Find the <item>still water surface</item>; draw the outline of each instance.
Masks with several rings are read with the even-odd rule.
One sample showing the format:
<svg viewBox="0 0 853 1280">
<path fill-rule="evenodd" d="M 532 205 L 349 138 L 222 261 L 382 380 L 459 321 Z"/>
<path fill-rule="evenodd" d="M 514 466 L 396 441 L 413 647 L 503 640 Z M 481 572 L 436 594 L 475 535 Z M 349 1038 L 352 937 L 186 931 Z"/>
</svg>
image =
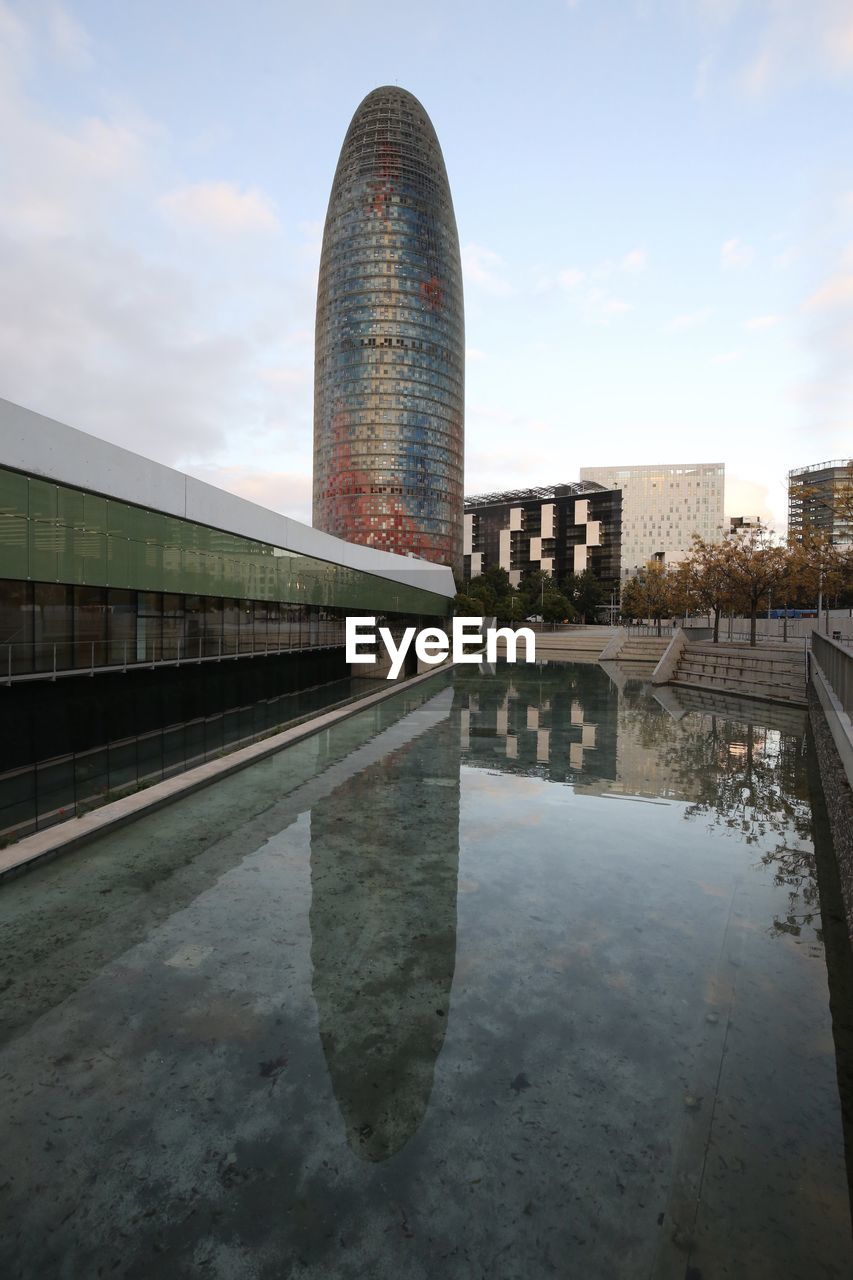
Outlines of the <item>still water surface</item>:
<svg viewBox="0 0 853 1280">
<path fill-rule="evenodd" d="M 849 1089 L 849 955 L 843 946 L 831 856 L 802 713 L 758 705 L 692 702 L 668 689 L 657 698 L 625 667 L 558 664 L 444 674 L 0 889 L 1 1274 L 11 1277 L 384 1277 L 595 1278 L 848 1277 L 853 1270 L 841 1092 Z"/>
</svg>

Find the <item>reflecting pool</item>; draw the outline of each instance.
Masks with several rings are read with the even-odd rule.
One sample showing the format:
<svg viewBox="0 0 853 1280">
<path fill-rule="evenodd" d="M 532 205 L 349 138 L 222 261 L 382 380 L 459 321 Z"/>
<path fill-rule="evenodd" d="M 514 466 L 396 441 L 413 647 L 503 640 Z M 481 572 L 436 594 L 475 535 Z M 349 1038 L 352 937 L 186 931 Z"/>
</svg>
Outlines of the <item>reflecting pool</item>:
<svg viewBox="0 0 853 1280">
<path fill-rule="evenodd" d="M 0 1274 L 6 1277 L 301 1277 L 678 1278 L 848 1277 L 853 1271 L 845 1137 L 850 1141 L 852 983 L 829 838 L 802 712 L 651 687 L 625 667 L 561 664 L 449 671 L 0 888 L 0 1078 L 2 1090 Z"/>
</svg>

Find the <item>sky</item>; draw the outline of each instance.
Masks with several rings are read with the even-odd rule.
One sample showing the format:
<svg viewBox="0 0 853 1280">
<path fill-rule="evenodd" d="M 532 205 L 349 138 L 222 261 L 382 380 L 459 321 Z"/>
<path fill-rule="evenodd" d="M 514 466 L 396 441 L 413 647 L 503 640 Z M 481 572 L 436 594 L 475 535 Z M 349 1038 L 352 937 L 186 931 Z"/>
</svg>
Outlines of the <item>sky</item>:
<svg viewBox="0 0 853 1280">
<path fill-rule="evenodd" d="M 784 533 L 788 469 L 853 454 L 853 5 L 847 0 L 443 0 L 385 7 L 341 0 L 144 0 L 0 0 L 0 395 L 310 522 L 314 305 L 323 221 L 343 135 L 361 99 L 375 86 L 396 82 L 418 96 L 433 121 L 445 156 L 462 247 L 466 318 L 466 493 L 576 480 L 581 466 L 724 461 L 728 514 L 767 519 Z"/>
</svg>

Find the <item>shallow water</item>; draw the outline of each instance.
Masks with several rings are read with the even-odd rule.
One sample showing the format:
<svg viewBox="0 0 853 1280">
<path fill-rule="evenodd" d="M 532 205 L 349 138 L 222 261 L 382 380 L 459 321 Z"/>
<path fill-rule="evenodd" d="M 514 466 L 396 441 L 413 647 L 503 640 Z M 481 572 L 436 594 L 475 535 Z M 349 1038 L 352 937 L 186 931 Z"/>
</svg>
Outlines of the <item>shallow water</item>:
<svg viewBox="0 0 853 1280">
<path fill-rule="evenodd" d="M 667 689 L 658 701 L 627 667 L 553 665 L 444 674 L 0 889 L 3 1126 L 0 1172 L 4 1216 L 0 1269 L 5 1276 L 470 1277 L 845 1277 L 853 1268 L 839 1079 L 848 1080 L 849 955 L 840 944 L 832 866 L 802 713 L 753 704 L 694 703 Z"/>
</svg>

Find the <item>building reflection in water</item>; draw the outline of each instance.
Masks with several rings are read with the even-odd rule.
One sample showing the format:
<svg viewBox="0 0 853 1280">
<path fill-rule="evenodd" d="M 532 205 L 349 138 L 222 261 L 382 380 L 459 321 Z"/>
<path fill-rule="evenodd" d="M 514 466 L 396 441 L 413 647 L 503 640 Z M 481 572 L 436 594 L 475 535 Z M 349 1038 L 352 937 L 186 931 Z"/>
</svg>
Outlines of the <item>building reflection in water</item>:
<svg viewBox="0 0 853 1280">
<path fill-rule="evenodd" d="M 552 664 L 457 668 L 454 682 L 461 720 L 461 734 L 464 763 L 502 771 L 538 776 L 554 782 L 577 783 L 584 778 L 615 779 L 618 693 L 599 665 Z M 482 672 L 490 673 L 484 682 Z"/>
<path fill-rule="evenodd" d="M 818 937 L 820 928 L 805 747 L 806 722 L 802 711 L 670 688 L 655 690 L 631 669 L 614 673 L 597 665 L 550 664 L 455 669 L 452 685 L 374 739 L 311 807 L 311 839 L 313 988 L 325 1056 L 351 1148 L 364 1160 L 381 1161 L 398 1152 L 420 1126 L 429 1103 L 436 1061 L 443 1043 L 455 960 L 461 766 L 516 773 L 574 787 L 577 794 L 682 802 L 685 819 L 724 827 L 755 850 L 790 890 L 788 915 L 767 923 L 773 932 Z"/>
<path fill-rule="evenodd" d="M 684 818 L 722 826 L 747 844 L 760 844 L 764 861 L 790 890 L 788 915 L 773 921 L 773 931 L 799 934 L 805 928 L 819 929 L 809 786 L 806 768 L 806 715 L 804 709 L 749 701 L 716 692 L 650 685 L 650 669 L 633 664 L 574 665 L 554 662 L 535 666 L 505 665 L 487 669 L 489 680 L 457 668 L 455 685 L 461 720 L 463 760 L 467 765 L 536 776 L 572 785 L 577 794 L 685 801 Z"/>
<path fill-rule="evenodd" d="M 381 1161 L 396 1153 L 416 1132 L 428 1107 L 436 1061 L 444 1040 L 456 952 L 456 907 L 459 849 L 460 757 L 459 717 L 453 710 L 453 689 L 447 688 L 381 736 L 388 749 L 311 807 L 311 842 L 313 991 L 318 1010 L 323 1049 L 351 1148 L 364 1160 Z"/>
</svg>

